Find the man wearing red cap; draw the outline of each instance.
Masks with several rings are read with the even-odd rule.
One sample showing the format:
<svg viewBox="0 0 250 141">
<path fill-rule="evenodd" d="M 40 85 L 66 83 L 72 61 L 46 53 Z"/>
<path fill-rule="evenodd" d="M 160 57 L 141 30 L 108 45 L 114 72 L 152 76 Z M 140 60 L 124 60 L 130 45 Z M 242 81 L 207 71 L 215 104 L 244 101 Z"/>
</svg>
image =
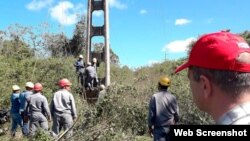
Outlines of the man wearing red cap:
<svg viewBox="0 0 250 141">
<path fill-rule="evenodd" d="M 190 82 L 190 86 L 192 91 L 193 99 L 198 108 L 210 114 L 217 124 L 224 124 L 228 125 L 239 124 L 250 124 L 250 50 L 249 46 L 243 38 L 238 35 L 227 32 L 219 32 L 207 34 L 199 38 L 192 48 L 187 62 L 177 68 L 174 73 L 176 73 L 188 67 L 188 77 Z"/>
<path fill-rule="evenodd" d="M 53 119 L 52 131 L 53 131 L 55 137 L 58 135 L 62 127 L 66 130 L 70 128 L 73 124 L 73 119 L 74 121 L 77 117 L 75 102 L 73 95 L 70 92 L 70 86 L 72 85 L 68 79 L 61 79 L 58 84 L 60 88 L 57 92 L 54 93 L 51 104 L 50 106 Z M 66 136 L 66 138 L 72 136 L 72 130 L 70 130 Z"/>
<path fill-rule="evenodd" d="M 34 86 L 34 94 L 32 94 L 27 97 L 27 101 L 25 104 L 25 110 L 27 110 L 26 112 L 30 114 L 30 135 L 34 135 L 36 131 L 39 126 L 43 129 L 47 131 L 48 129 L 48 121 L 50 121 L 51 117 L 51 116 L 48 104 L 47 98 L 43 95 L 41 93 L 43 87 L 42 86 L 40 83 L 36 83 Z"/>
</svg>

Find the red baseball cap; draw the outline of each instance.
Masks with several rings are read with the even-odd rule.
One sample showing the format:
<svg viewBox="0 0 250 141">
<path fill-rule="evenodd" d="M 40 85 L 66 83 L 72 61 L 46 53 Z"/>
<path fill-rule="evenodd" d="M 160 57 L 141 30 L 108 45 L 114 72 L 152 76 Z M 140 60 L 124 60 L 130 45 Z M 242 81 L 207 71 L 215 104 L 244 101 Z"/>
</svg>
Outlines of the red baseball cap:
<svg viewBox="0 0 250 141">
<path fill-rule="evenodd" d="M 176 73 L 186 68 L 191 66 L 195 66 L 209 69 L 224 70 L 229 70 L 241 72 L 250 72 L 250 63 L 248 63 L 237 61 L 237 59 L 241 53 L 245 52 L 250 53 L 250 49 L 248 44 L 241 36 L 227 32 L 223 31 L 221 32 L 212 33 L 201 36 L 193 46 L 192 48 L 187 62 L 178 67 L 175 71 L 175 73 Z"/>
</svg>

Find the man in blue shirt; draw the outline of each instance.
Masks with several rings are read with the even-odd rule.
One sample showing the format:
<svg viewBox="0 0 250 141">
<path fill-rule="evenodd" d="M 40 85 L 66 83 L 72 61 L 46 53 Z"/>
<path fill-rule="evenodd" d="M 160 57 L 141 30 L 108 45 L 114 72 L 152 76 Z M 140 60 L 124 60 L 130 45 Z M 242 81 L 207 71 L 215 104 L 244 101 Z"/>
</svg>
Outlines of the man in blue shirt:
<svg viewBox="0 0 250 141">
<path fill-rule="evenodd" d="M 12 87 L 13 93 L 12 93 L 10 98 L 11 104 L 11 108 L 10 112 L 12 120 L 11 134 L 14 138 L 16 131 L 18 124 L 21 128 L 23 126 L 22 123 L 22 119 L 20 114 L 19 113 L 20 105 L 20 101 L 19 97 L 20 93 L 20 87 L 17 85 L 13 85 Z"/>
<path fill-rule="evenodd" d="M 168 91 L 168 87 L 170 86 L 170 79 L 166 76 L 162 76 L 159 81 L 158 86 L 159 92 L 155 93 L 151 98 L 149 105 L 148 122 L 149 131 L 150 135 L 154 137 L 154 141 L 169 141 L 169 137 L 170 125 L 172 125 L 177 124 L 175 123 L 179 121 L 179 106 L 178 108 L 176 97 Z"/>
<path fill-rule="evenodd" d="M 74 65 L 76 69 L 78 83 L 78 85 L 80 81 L 82 87 L 84 84 L 84 76 L 85 68 L 84 70 L 85 64 L 83 60 L 83 55 L 79 55 L 79 59 L 76 61 Z"/>
<path fill-rule="evenodd" d="M 33 92 L 34 84 L 31 82 L 27 82 L 25 85 L 26 90 L 21 93 L 19 99 L 20 97 L 20 111 L 22 118 L 23 122 L 23 126 L 22 131 L 25 136 L 28 136 L 29 132 L 29 121 L 27 121 L 23 118 L 26 116 L 24 111 L 27 109 L 24 109 L 25 105 L 26 101 L 27 103 L 26 99 L 29 95 L 33 94 Z"/>
</svg>

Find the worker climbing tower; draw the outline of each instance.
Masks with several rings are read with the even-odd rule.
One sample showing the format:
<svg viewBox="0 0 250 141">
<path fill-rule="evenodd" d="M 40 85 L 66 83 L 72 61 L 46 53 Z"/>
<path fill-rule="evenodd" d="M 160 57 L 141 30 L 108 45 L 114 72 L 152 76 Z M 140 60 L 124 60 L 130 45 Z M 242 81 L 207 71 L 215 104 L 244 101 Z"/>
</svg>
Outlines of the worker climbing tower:
<svg viewBox="0 0 250 141">
<path fill-rule="evenodd" d="M 91 62 L 91 61 L 93 57 L 93 53 L 91 52 L 92 38 L 92 37 L 97 36 L 103 36 L 104 38 L 104 47 L 103 52 L 104 58 L 101 58 L 103 59 L 99 61 L 104 61 L 105 63 L 105 85 L 108 86 L 110 85 L 110 57 L 109 38 L 109 11 L 108 0 L 88 0 L 87 22 L 87 47 L 86 58 L 86 62 Z M 93 17 L 92 15 L 95 10 L 103 10 L 104 14 L 104 25 L 100 26 L 93 26 L 92 23 Z"/>
</svg>

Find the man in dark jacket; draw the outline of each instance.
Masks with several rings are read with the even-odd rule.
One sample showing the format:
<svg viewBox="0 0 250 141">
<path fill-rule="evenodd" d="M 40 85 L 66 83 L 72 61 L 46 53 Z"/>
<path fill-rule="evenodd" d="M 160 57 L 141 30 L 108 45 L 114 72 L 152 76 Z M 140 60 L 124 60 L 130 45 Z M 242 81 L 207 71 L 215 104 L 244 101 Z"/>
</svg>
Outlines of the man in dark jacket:
<svg viewBox="0 0 250 141">
<path fill-rule="evenodd" d="M 176 97 L 169 92 L 168 93 L 168 88 L 170 85 L 170 80 L 167 76 L 162 76 L 159 81 L 158 86 L 159 92 L 155 93 L 151 98 L 149 105 L 148 121 L 149 133 L 154 139 L 154 141 L 168 141 L 169 139 L 169 135 L 170 125 L 174 125 L 179 119 L 179 109 L 177 104 Z"/>
<path fill-rule="evenodd" d="M 80 82 L 82 87 L 84 84 L 84 78 L 85 68 L 85 64 L 83 60 L 83 55 L 79 55 L 79 59 L 74 63 L 74 65 L 76 69 L 78 83 L 79 84 Z"/>
</svg>

